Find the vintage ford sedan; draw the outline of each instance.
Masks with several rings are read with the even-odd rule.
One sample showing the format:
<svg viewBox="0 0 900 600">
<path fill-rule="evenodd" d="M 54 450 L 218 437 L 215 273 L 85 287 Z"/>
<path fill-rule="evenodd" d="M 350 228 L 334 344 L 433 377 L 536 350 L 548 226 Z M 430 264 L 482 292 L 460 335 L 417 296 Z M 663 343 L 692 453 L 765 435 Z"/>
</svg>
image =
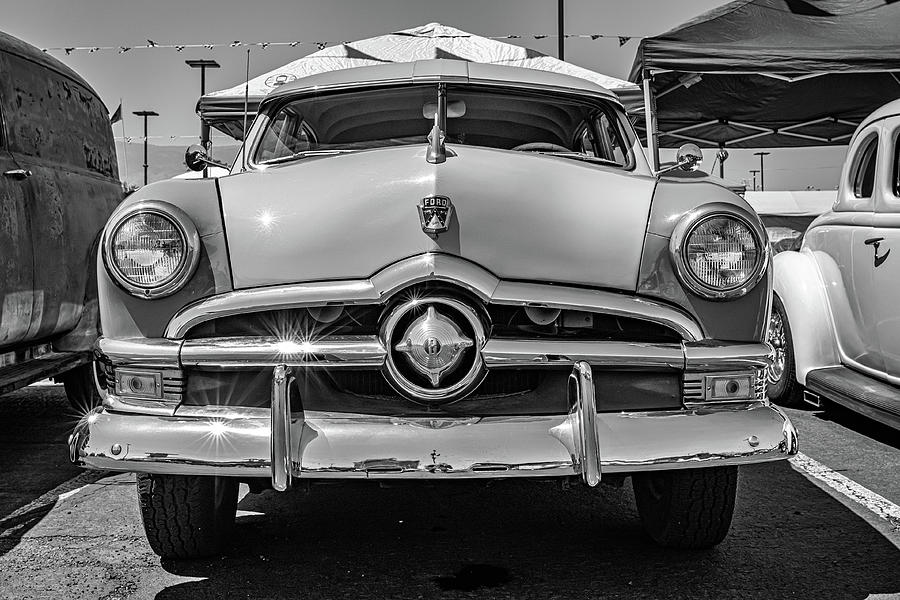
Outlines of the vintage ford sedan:
<svg viewBox="0 0 900 600">
<path fill-rule="evenodd" d="M 769 338 L 775 350 L 775 359 L 769 373 L 771 398 L 785 405 L 796 404 L 805 398 L 819 405 L 823 398 L 895 428 L 900 428 L 900 313 L 896 292 L 900 283 L 900 249 L 900 241 L 900 99 L 880 108 L 861 123 L 851 140 L 841 176 L 837 200 L 832 209 L 811 222 L 799 252 L 782 252 L 773 260 L 775 296 Z"/>
<path fill-rule="evenodd" d="M 231 174 L 217 179 L 168 181 L 145 186 L 114 213 L 106 228 L 98 274 L 104 335 L 96 347 L 108 391 L 104 406 L 83 419 L 70 439 L 73 460 L 90 468 L 138 472 L 138 492 L 149 543 L 163 557 L 188 557 L 219 552 L 234 521 L 238 482 L 282 491 L 305 479 L 439 480 L 513 478 L 578 478 L 589 486 L 632 476 L 640 516 L 649 535 L 662 545 L 694 548 L 715 545 L 726 536 L 733 513 L 739 465 L 788 458 L 799 448 L 790 420 L 766 399 L 764 385 L 771 349 L 765 342 L 771 296 L 768 244 L 763 226 L 742 198 L 710 182 L 668 181 L 652 173 L 634 130 L 613 93 L 580 79 L 532 70 L 444 60 L 348 69 L 310 77 L 281 87 L 264 100 Z M 189 163 L 203 162 L 201 152 L 188 152 Z"/>
</svg>

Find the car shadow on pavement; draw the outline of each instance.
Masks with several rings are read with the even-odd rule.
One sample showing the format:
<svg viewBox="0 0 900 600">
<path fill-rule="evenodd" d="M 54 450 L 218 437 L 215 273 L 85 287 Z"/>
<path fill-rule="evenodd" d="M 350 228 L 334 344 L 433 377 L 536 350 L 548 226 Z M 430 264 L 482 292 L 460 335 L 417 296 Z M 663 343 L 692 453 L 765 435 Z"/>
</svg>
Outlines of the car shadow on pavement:
<svg viewBox="0 0 900 600">
<path fill-rule="evenodd" d="M 109 473 L 84 471 L 70 463 L 66 439 L 79 418 L 68 403 L 62 386 L 38 385 L 21 389 L 0 398 L 0 557 L 15 547 L 22 536 L 43 519 L 56 505 L 59 495 L 105 477 Z"/>
<path fill-rule="evenodd" d="M 742 468 L 737 512 L 729 538 L 711 551 L 689 552 L 656 548 L 642 532 L 629 487 L 588 489 L 579 485 L 565 491 L 557 483 L 501 481 L 487 487 L 457 482 L 430 486 L 318 485 L 309 492 L 248 494 L 241 502 L 234 544 L 223 559 L 163 562 L 163 567 L 172 574 L 201 578 L 163 589 L 156 599 L 323 597 L 381 598 L 463 597 L 550 598 L 622 597 L 725 598 L 730 597 L 865 598 L 873 594 L 900 593 L 900 549 L 861 518 L 795 471 L 787 462 Z"/>
<path fill-rule="evenodd" d="M 835 423 L 888 446 L 900 449 L 900 435 L 896 429 L 862 415 L 835 403 L 827 403 L 824 410 L 820 408 L 814 409 L 813 415 L 817 418 Z"/>
</svg>

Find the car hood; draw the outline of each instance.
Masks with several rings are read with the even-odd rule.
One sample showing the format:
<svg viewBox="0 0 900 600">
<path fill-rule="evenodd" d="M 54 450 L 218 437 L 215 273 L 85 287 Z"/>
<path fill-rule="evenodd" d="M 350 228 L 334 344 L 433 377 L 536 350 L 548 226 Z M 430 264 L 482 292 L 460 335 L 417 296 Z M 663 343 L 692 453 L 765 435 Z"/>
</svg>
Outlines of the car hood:
<svg viewBox="0 0 900 600">
<path fill-rule="evenodd" d="M 236 289 L 318 280 L 366 278 L 401 259 L 427 252 L 441 252 L 469 259 L 504 279 L 541 280 L 634 291 L 654 184 L 654 179 L 567 158 L 464 146 L 449 146 L 445 163 L 432 164 L 425 161 L 425 146 L 401 146 L 333 156 L 315 157 L 222 178 L 219 183 L 234 285 Z M 436 236 L 423 232 L 418 210 L 419 201 L 430 194 L 450 197 L 454 208 L 449 230 Z"/>
</svg>

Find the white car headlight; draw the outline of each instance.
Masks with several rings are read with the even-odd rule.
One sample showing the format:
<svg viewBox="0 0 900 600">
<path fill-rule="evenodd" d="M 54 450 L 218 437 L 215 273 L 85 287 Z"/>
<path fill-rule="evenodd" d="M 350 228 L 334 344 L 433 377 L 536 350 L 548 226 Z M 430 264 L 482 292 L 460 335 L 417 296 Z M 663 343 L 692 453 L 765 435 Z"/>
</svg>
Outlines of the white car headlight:
<svg viewBox="0 0 900 600">
<path fill-rule="evenodd" d="M 764 275 L 770 251 L 764 230 L 755 218 L 744 214 L 736 207 L 723 204 L 715 204 L 701 207 L 685 215 L 677 225 L 670 242 L 670 248 L 680 280 L 694 293 L 709 299 L 729 299 L 743 296 L 753 288 Z"/>
<path fill-rule="evenodd" d="M 199 257 L 199 236 L 195 226 L 184 212 L 169 203 L 153 201 L 144 201 L 129 207 L 108 224 L 104 234 L 104 260 L 108 271 L 118 284 L 133 295 L 144 298 L 156 298 L 170 295 L 182 288 L 196 268 Z"/>
</svg>

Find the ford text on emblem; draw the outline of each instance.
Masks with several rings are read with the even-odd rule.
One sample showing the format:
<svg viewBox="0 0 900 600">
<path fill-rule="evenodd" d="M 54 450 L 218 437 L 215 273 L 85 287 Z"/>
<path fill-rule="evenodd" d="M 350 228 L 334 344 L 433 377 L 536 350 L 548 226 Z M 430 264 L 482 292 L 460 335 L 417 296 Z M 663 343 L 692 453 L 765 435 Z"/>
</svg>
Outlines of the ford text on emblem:
<svg viewBox="0 0 900 600">
<path fill-rule="evenodd" d="M 437 234 L 448 230 L 453 211 L 453 206 L 449 198 L 444 196 L 429 196 L 422 199 L 419 204 L 419 212 L 421 225 L 424 232 L 430 234 Z"/>
</svg>

